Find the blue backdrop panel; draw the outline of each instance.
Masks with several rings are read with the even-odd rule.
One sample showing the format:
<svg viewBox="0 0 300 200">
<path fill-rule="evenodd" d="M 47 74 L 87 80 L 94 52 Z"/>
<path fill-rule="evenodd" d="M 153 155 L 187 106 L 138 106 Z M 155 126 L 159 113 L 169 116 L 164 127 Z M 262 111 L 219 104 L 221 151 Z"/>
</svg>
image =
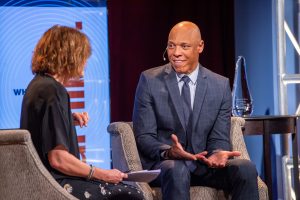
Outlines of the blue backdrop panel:
<svg viewBox="0 0 300 200">
<path fill-rule="evenodd" d="M 74 107 L 73 111 L 87 111 L 90 116 L 90 121 L 88 127 L 82 128 L 77 127 L 77 132 L 81 139 L 79 145 L 81 148 L 81 157 L 87 162 L 103 168 L 110 168 L 110 146 L 109 135 L 105 130 L 110 121 L 109 77 L 108 54 L 107 21 L 107 14 L 106 5 L 102 2 L 93 7 L 93 4 L 74 3 L 71 5 L 45 4 L 45 1 L 30 1 L 36 3 L 34 4 L 23 1 L 5 1 L 0 8 L 0 105 L 0 129 L 13 128 L 18 128 L 20 116 L 22 99 L 28 84 L 33 77 L 30 69 L 32 52 L 38 40 L 47 29 L 56 24 L 80 28 L 89 37 L 92 47 L 92 55 L 88 61 L 83 82 L 84 85 L 73 87 L 67 87 L 68 91 L 78 92 L 85 95 L 71 98 L 71 102 L 75 103 L 79 102 L 80 106 Z"/>
</svg>

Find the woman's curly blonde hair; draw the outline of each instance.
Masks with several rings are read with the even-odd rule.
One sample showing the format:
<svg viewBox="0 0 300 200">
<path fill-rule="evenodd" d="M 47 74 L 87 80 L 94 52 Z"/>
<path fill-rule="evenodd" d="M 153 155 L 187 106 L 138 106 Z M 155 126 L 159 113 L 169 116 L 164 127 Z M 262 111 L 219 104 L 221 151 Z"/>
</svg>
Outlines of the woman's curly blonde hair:
<svg viewBox="0 0 300 200">
<path fill-rule="evenodd" d="M 64 26 L 55 25 L 45 32 L 41 38 L 38 42 L 35 48 L 32 58 L 32 70 L 33 74 L 40 73 L 49 73 L 47 74 L 55 75 L 60 78 L 65 82 L 73 78 L 78 78 L 81 76 L 82 72 L 87 60 L 91 54 L 91 48 L 89 40 L 87 36 L 83 33 L 76 29 Z"/>
</svg>

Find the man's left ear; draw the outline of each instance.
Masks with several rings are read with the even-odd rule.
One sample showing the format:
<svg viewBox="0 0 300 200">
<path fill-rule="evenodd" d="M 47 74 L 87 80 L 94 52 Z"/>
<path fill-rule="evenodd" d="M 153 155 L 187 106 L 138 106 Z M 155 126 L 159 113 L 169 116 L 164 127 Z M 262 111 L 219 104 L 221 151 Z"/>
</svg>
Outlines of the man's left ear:
<svg viewBox="0 0 300 200">
<path fill-rule="evenodd" d="M 204 42 L 205 41 L 201 40 L 198 46 L 198 52 L 199 54 L 203 52 L 204 48 Z"/>
</svg>

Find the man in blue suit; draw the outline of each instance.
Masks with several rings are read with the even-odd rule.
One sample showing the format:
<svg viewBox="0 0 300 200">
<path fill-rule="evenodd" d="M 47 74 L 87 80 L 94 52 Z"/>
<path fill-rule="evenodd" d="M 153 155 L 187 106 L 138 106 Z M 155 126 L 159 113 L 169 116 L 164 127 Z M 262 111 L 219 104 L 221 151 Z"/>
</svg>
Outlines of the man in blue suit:
<svg viewBox="0 0 300 200">
<path fill-rule="evenodd" d="M 257 172 L 255 167 L 250 161 L 241 159 L 229 159 L 235 156 L 239 156 L 241 152 L 231 151 L 230 140 L 231 92 L 228 79 L 211 71 L 199 64 L 198 59 L 204 48 L 204 42 L 201 38 L 200 28 L 192 22 L 183 21 L 177 24 L 171 29 L 168 39 L 167 52 L 170 63 L 165 65 L 147 70 L 142 73 L 137 87 L 134 106 L 133 119 L 134 132 L 143 167 L 147 169 L 161 169 L 161 174 L 153 183 L 161 186 L 164 200 L 182 200 L 189 199 L 189 189 L 191 184 L 207 186 L 225 190 L 231 194 L 233 199 L 253 200 L 258 199 Z"/>
</svg>

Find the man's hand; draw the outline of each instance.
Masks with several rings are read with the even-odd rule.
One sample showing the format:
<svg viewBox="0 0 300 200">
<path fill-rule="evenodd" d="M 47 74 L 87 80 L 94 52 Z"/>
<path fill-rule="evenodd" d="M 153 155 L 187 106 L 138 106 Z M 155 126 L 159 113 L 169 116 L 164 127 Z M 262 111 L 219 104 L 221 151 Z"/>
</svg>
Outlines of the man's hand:
<svg viewBox="0 0 300 200">
<path fill-rule="evenodd" d="M 180 160 L 197 160 L 196 156 L 192 154 L 185 151 L 182 146 L 178 140 L 177 136 L 174 134 L 171 135 L 172 143 L 173 143 L 170 149 L 167 150 L 167 157 L 171 159 Z"/>
<path fill-rule="evenodd" d="M 89 120 L 89 116 L 87 112 L 81 112 L 83 113 L 76 112 L 74 113 L 72 113 L 73 118 L 74 122 L 75 125 L 79 125 L 82 129 L 83 126 L 87 126 L 87 124 Z"/>
<path fill-rule="evenodd" d="M 207 158 L 208 162 L 204 161 L 209 167 L 214 168 L 222 168 L 226 166 L 227 162 L 230 157 L 239 156 L 242 154 L 238 151 L 219 151 L 215 153 L 214 153 L 209 157 Z"/>
<path fill-rule="evenodd" d="M 211 161 L 206 158 L 206 156 L 208 152 L 207 151 L 203 151 L 203 152 L 196 154 L 195 155 L 198 161 L 199 160 L 203 162 L 209 166 L 211 165 Z"/>
</svg>

